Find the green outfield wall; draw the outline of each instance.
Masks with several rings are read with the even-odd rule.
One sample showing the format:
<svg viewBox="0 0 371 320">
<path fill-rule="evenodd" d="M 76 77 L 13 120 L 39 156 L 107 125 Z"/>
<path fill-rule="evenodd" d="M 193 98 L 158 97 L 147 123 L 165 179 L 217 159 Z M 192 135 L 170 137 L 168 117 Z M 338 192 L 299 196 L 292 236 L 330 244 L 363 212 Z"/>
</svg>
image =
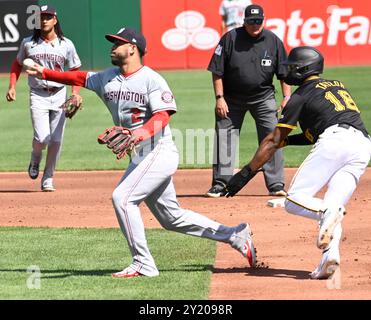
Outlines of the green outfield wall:
<svg viewBox="0 0 371 320">
<path fill-rule="evenodd" d="M 56 9 L 65 35 L 74 42 L 83 64 L 83 69 L 102 69 L 110 65 L 109 51 L 111 47 L 110 43 L 103 36 L 108 33 L 116 33 L 122 26 L 133 27 L 140 30 L 140 0 L 52 0 L 50 1 L 39 1 L 39 4 L 46 4 L 53 5 Z"/>
<path fill-rule="evenodd" d="M 109 53 L 111 45 L 103 36 L 108 33 L 115 33 L 124 26 L 141 30 L 140 15 L 140 0 L 53 0 L 47 1 L 41 0 L 37 1 L 27 0 L 0 0 L 0 72 L 9 72 L 11 63 L 16 56 L 22 39 L 32 34 L 34 28 L 25 24 L 31 18 L 29 7 L 38 4 L 42 5 L 47 4 L 56 8 L 58 17 L 65 35 L 74 42 L 82 62 L 82 69 L 96 70 L 110 66 L 110 60 Z"/>
</svg>

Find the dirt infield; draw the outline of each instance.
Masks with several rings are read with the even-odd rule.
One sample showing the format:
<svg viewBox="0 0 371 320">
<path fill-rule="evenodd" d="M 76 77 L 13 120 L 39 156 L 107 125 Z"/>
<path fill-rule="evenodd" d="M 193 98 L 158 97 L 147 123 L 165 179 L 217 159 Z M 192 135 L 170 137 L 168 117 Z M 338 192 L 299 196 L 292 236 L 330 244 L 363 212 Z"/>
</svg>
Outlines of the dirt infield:
<svg viewBox="0 0 371 320">
<path fill-rule="evenodd" d="M 175 184 L 180 204 L 185 208 L 194 210 L 227 225 L 232 225 L 245 221 L 250 223 L 254 232 L 254 241 L 258 251 L 259 268 L 253 270 L 246 268 L 246 261 L 226 244 L 218 244 L 210 295 L 211 299 L 371 299 L 371 218 L 368 214 L 371 210 L 371 169 L 368 169 L 347 207 L 348 213 L 344 219 L 341 252 L 341 271 L 333 281 L 318 281 L 310 280 L 308 274 L 315 268 L 320 258 L 320 251 L 314 246 L 318 228 L 315 222 L 288 214 L 281 208 L 272 208 L 265 205 L 271 197 L 267 197 L 262 176 L 258 175 L 238 196 L 231 199 L 211 199 L 203 197 L 203 193 L 209 188 L 211 174 L 210 170 L 179 170 L 175 176 Z M 39 181 L 33 181 L 28 178 L 27 173 L 0 173 L 0 226 L 93 227 L 119 227 L 110 200 L 112 192 L 122 173 L 114 170 L 114 172 L 57 172 L 55 177 L 57 193 L 41 193 Z M 146 228 L 161 227 L 143 204 L 142 211 Z M 291 180 L 296 169 L 286 169 L 286 182 Z"/>
</svg>

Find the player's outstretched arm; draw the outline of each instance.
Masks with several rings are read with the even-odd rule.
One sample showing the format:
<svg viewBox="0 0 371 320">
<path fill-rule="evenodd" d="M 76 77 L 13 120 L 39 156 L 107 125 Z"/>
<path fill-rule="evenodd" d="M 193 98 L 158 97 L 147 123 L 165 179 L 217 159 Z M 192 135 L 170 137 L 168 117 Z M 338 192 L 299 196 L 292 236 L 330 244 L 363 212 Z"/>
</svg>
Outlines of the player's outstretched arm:
<svg viewBox="0 0 371 320">
<path fill-rule="evenodd" d="M 42 75 L 44 68 L 44 67 L 40 65 L 35 62 L 34 62 L 30 64 L 27 64 L 26 69 L 26 73 L 32 76 L 34 76 L 38 78 L 42 79 Z"/>
<path fill-rule="evenodd" d="M 266 136 L 266 138 L 262 141 L 253 158 L 248 164 L 243 167 L 241 171 L 237 173 L 231 178 L 226 187 L 226 197 L 232 197 L 236 194 L 260 171 L 262 167 L 274 154 L 276 150 L 280 148 L 282 143 L 290 132 L 291 132 L 291 128 L 280 127 L 276 127 L 273 132 Z"/>
<path fill-rule="evenodd" d="M 79 94 L 81 87 L 82 86 L 78 86 L 74 85 L 71 88 L 73 97 L 74 96 L 79 96 L 82 100 L 82 98 Z M 79 68 L 73 68 L 75 69 L 71 69 L 68 71 L 79 71 Z"/>
<path fill-rule="evenodd" d="M 87 72 L 81 71 L 70 71 L 62 72 L 48 69 L 36 63 L 32 64 L 34 65 L 29 66 L 26 72 L 30 75 L 35 76 L 41 79 L 49 80 L 69 85 L 80 86 L 85 87 L 86 78 L 87 76 Z"/>
</svg>

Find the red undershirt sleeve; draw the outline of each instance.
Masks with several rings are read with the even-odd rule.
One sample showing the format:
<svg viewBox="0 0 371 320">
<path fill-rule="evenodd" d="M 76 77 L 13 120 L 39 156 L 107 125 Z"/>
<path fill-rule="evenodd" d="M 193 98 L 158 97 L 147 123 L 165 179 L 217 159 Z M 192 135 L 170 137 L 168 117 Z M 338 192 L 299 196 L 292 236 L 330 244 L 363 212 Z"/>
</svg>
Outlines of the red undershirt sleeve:
<svg viewBox="0 0 371 320">
<path fill-rule="evenodd" d="M 87 72 L 83 71 L 71 71 L 61 72 L 52 70 L 45 68 L 44 68 L 42 76 L 43 79 L 49 80 L 69 85 L 84 87 L 85 87 L 85 84 L 87 76 Z"/>
<path fill-rule="evenodd" d="M 16 83 L 21 73 L 22 69 L 22 64 L 21 66 L 16 58 L 11 65 L 10 78 L 10 86 L 15 86 Z"/>
<path fill-rule="evenodd" d="M 145 140 L 151 137 L 152 137 L 165 127 L 169 122 L 170 118 L 170 111 L 161 111 L 156 113 L 141 127 L 133 131 L 133 134 L 138 137 L 140 141 Z"/>
</svg>

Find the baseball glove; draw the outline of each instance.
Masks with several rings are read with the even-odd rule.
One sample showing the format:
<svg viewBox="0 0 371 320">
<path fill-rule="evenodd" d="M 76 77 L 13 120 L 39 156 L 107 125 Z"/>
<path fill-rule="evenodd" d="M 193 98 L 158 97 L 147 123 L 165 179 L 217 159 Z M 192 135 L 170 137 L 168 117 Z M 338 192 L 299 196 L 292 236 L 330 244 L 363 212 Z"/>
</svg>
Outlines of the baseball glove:
<svg viewBox="0 0 371 320">
<path fill-rule="evenodd" d="M 233 176 L 228 183 L 225 189 L 226 193 L 226 197 L 232 197 L 240 191 L 250 180 L 254 178 L 254 177 L 260 170 L 253 172 L 250 167 L 246 164 L 239 172 L 234 175 Z"/>
<path fill-rule="evenodd" d="M 114 154 L 116 154 L 116 158 L 120 159 L 128 155 L 130 156 L 132 152 L 136 153 L 135 152 L 136 145 L 139 143 L 139 139 L 134 135 L 131 130 L 124 127 L 115 126 L 106 129 L 102 134 L 98 136 L 98 144 L 106 144 L 109 149 L 111 149 Z"/>
<path fill-rule="evenodd" d="M 67 118 L 71 119 L 79 109 L 82 109 L 82 97 L 78 95 L 71 95 L 60 107 L 65 113 L 66 118 Z"/>
</svg>

